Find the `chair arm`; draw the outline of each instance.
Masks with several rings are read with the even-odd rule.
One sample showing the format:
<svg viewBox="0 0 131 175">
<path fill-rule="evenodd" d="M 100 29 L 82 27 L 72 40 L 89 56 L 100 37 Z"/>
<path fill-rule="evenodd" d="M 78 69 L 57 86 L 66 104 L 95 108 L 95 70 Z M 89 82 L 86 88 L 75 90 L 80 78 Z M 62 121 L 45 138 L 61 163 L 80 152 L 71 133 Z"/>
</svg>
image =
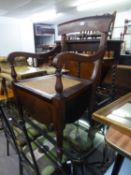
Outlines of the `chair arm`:
<svg viewBox="0 0 131 175">
<path fill-rule="evenodd" d="M 15 66 L 16 66 L 15 63 L 19 60 L 20 60 L 21 57 L 23 57 L 27 60 L 29 58 L 35 59 L 42 58 L 46 60 L 47 60 L 46 56 L 48 55 L 46 54 L 40 54 L 25 52 L 13 52 L 9 54 L 7 60 L 9 63 L 11 70 L 11 75 L 14 81 L 16 81 L 17 76 L 17 72 Z M 28 67 L 28 63 L 26 66 Z"/>
<path fill-rule="evenodd" d="M 84 62 L 90 63 L 93 62 L 91 63 L 95 62 L 95 70 L 97 71 L 93 71 L 95 72 L 93 73 L 91 79 L 95 79 L 93 78 L 97 75 L 93 74 L 96 72 L 98 72 L 97 70 L 100 69 L 101 64 L 98 62 L 101 62 L 102 58 L 103 58 L 105 53 L 106 47 L 100 47 L 98 51 L 94 54 L 89 56 L 89 55 L 80 54 L 78 53 L 62 52 L 60 54 L 56 55 L 56 56 L 53 60 L 53 64 L 56 68 L 58 72 L 58 69 L 60 73 L 62 68 L 66 62 L 71 61 L 78 62 L 79 65 Z"/>
<path fill-rule="evenodd" d="M 63 68 L 65 62 L 69 61 L 73 61 L 81 63 L 84 62 L 93 62 L 99 60 L 97 59 L 102 59 L 104 56 L 106 47 L 100 47 L 98 51 L 94 54 L 92 55 L 88 55 L 76 53 L 71 53 L 67 51 L 68 52 L 62 52 L 59 54 L 57 54 L 53 60 L 53 64 L 56 68 L 61 69 L 62 69 L 62 66 Z"/>
<path fill-rule="evenodd" d="M 82 55 L 77 53 L 63 52 L 59 54 L 54 58 L 53 63 L 56 68 L 56 82 L 55 89 L 58 94 L 61 94 L 63 90 L 63 86 L 61 77 L 62 75 L 61 71 L 63 66 L 66 61 L 74 61 L 79 63 L 80 64 L 84 62 L 94 63 L 95 66 L 94 67 L 93 72 L 90 78 L 93 81 L 94 87 L 99 77 L 101 71 L 102 59 L 104 56 L 106 47 L 100 47 L 96 53 L 90 56 L 88 56 Z"/>
<path fill-rule="evenodd" d="M 14 81 L 16 81 L 17 74 L 15 68 L 15 62 L 16 60 L 14 59 L 19 58 L 17 59 L 18 61 L 20 57 L 25 57 L 26 61 L 28 58 L 32 58 L 34 62 L 34 60 L 35 59 L 36 59 L 38 64 L 37 66 L 39 66 L 41 62 L 42 63 L 48 63 L 53 57 L 56 53 L 57 50 L 57 54 L 59 50 L 60 52 L 60 43 L 58 43 L 55 48 L 54 47 L 51 51 L 44 53 L 38 53 L 22 52 L 13 52 L 8 55 L 7 61 L 9 62 L 11 69 L 11 75 Z M 34 64 L 33 62 L 33 67 L 34 65 Z"/>
<path fill-rule="evenodd" d="M 59 53 L 61 52 L 61 46 L 60 42 L 57 42 L 55 47 L 53 48 L 49 51 L 48 52 L 39 54 L 39 58 L 37 60 L 37 66 L 41 66 L 43 63 L 47 63 L 48 62 L 51 66 L 53 58 Z"/>
</svg>

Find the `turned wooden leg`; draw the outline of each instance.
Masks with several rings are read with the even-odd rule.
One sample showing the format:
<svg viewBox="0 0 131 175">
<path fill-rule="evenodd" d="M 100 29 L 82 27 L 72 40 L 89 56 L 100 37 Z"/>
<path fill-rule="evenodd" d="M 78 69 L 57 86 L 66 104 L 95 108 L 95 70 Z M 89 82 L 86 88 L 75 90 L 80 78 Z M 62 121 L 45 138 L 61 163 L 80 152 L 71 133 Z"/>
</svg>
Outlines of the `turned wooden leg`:
<svg viewBox="0 0 131 175">
<path fill-rule="evenodd" d="M 57 144 L 57 150 L 56 148 L 58 160 L 59 161 L 61 162 L 62 160 L 63 150 L 62 152 L 63 138 L 63 131 L 59 132 L 60 131 L 56 130 Z"/>
<path fill-rule="evenodd" d="M 57 144 L 57 148 L 56 152 L 57 150 L 58 161 L 60 161 L 61 163 L 62 158 L 62 154 L 63 138 L 63 130 L 65 126 L 65 108 L 63 100 L 63 98 L 62 98 L 58 95 L 53 101 L 54 108 L 53 109 L 53 119 L 54 127 L 56 132 Z"/>
<path fill-rule="evenodd" d="M 0 91 L 1 95 L 6 95 L 4 96 L 8 97 L 8 93 L 7 89 L 6 80 L 5 78 L 2 78 L 1 85 L 1 93 Z"/>
<path fill-rule="evenodd" d="M 1 81 L 1 85 L 0 94 L 3 95 L 4 95 L 4 91 L 3 82 L 3 78 Z"/>
</svg>

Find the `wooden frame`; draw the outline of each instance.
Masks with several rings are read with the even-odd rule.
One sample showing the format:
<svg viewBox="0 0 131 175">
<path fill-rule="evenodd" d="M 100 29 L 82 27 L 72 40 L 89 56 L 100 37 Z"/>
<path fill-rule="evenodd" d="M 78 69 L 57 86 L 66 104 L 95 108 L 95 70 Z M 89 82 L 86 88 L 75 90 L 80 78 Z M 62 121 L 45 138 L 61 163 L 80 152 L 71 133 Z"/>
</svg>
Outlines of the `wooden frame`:
<svg viewBox="0 0 131 175">
<path fill-rule="evenodd" d="M 115 101 L 110 104 L 109 104 L 93 113 L 92 115 L 94 120 L 95 120 L 102 123 L 113 127 L 117 129 L 124 134 L 124 133 L 130 136 L 131 136 L 131 121 L 129 120 L 123 120 L 126 122 L 121 122 L 121 120 L 117 121 L 118 120 L 108 118 L 107 115 L 111 113 L 112 111 L 117 109 L 119 108 L 128 102 L 131 101 L 131 93 L 129 93 L 121 97 Z M 130 124 L 130 128 L 129 126 Z"/>
</svg>

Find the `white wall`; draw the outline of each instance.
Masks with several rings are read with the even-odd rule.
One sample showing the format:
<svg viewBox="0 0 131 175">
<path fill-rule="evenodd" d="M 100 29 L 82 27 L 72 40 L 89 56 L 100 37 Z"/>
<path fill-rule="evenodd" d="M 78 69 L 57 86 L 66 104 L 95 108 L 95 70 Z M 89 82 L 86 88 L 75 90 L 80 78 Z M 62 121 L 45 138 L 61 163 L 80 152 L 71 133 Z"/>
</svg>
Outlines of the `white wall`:
<svg viewBox="0 0 131 175">
<path fill-rule="evenodd" d="M 115 22 L 113 34 L 113 38 L 120 39 L 120 33 L 123 33 L 124 29 L 124 23 L 125 19 L 131 19 L 131 10 L 128 11 L 117 13 Z"/>
<path fill-rule="evenodd" d="M 114 27 L 113 36 L 114 39 L 120 39 L 120 34 L 124 32 L 124 25 L 125 19 L 127 19 L 131 20 L 131 10 L 127 10 L 129 11 L 122 12 L 117 14 Z M 129 50 L 131 53 L 131 35 L 125 35 L 124 37 L 124 41 L 122 45 L 122 48 L 121 52 L 124 53 L 125 53 L 125 51 Z"/>
<path fill-rule="evenodd" d="M 0 55 L 7 56 L 10 52 L 17 51 L 27 51 L 34 52 L 34 47 L 33 30 L 33 25 L 29 21 L 15 20 L 17 19 L 7 18 L 0 18 Z"/>
<path fill-rule="evenodd" d="M 125 19 L 131 19 L 131 10 L 127 10 L 129 11 L 122 12 L 118 12 L 116 16 L 115 25 L 114 23 L 113 37 L 115 39 L 120 39 L 120 33 L 124 31 L 124 23 Z M 58 36 L 57 26 L 56 29 L 56 37 L 55 35 L 56 40 L 60 40 L 60 36 Z"/>
<path fill-rule="evenodd" d="M 34 38 L 33 29 L 33 25 L 31 21 L 23 20 L 18 20 L 10 18 L 2 18 L 1 16 L 0 21 L 0 55 L 7 56 L 10 52 L 15 51 L 24 51 L 33 52 L 35 51 L 34 46 Z M 117 13 L 115 23 L 113 35 L 113 38 L 118 39 L 120 39 L 120 33 L 123 32 L 124 22 L 125 19 L 131 19 L 131 10 L 128 11 L 119 13 Z M 55 38 L 56 40 L 60 39 L 56 34 Z"/>
<path fill-rule="evenodd" d="M 26 20 L 22 21 L 21 20 L 20 26 L 21 38 L 21 42 L 22 46 L 21 50 L 30 52 L 34 52 L 35 50 L 34 35 L 33 26 L 32 22 L 28 21 L 24 21 Z"/>
<path fill-rule="evenodd" d="M 0 18 L 0 55 L 6 55 L 12 51 L 17 50 L 22 47 L 21 42 L 18 42 L 21 40 L 20 31 L 19 33 L 20 29 L 18 23 L 16 21 L 9 18 Z"/>
</svg>

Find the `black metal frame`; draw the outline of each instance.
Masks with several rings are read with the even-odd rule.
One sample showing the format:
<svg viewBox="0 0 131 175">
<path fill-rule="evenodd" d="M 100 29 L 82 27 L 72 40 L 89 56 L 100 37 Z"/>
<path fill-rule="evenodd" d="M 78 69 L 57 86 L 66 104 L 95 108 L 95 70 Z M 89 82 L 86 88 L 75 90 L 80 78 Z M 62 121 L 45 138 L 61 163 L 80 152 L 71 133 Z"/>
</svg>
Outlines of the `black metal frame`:
<svg viewBox="0 0 131 175">
<path fill-rule="evenodd" d="M 19 160 L 19 169 L 20 175 L 23 175 L 23 167 L 21 161 L 22 163 L 22 158 L 19 150 L 17 146 L 15 135 L 9 123 L 9 120 L 7 119 L 5 114 L 1 106 L 0 107 L 0 114 L 3 127 L 3 128 L 5 135 L 7 143 L 7 155 L 8 157 L 10 153 L 9 152 L 9 144 L 10 142 L 15 149 L 17 153 Z"/>
<path fill-rule="evenodd" d="M 15 149 L 18 155 L 19 161 L 19 171 L 20 175 L 23 175 L 23 165 L 27 163 L 31 166 L 31 168 L 35 170 L 36 175 L 41 175 L 41 174 L 38 167 L 37 162 L 35 158 L 31 144 L 31 141 L 28 135 L 28 134 L 27 130 L 25 126 L 25 122 L 24 118 L 20 118 L 22 119 L 18 121 L 20 122 L 14 121 L 16 120 L 12 117 L 8 118 L 5 113 L 3 108 L 0 104 L 0 114 L 2 122 L 5 135 L 7 142 L 7 155 L 9 155 L 9 144 L 11 143 Z M 24 154 L 21 148 L 20 150 L 19 147 L 16 141 L 16 137 L 14 132 L 13 129 L 13 124 L 22 130 L 26 140 L 27 145 L 29 149 L 30 153 L 33 163 L 28 160 L 26 156 Z M 52 158 L 48 155 L 47 155 L 47 151 L 46 147 L 43 146 L 45 145 L 40 145 L 37 140 L 37 144 L 36 142 L 34 142 L 39 149 L 41 149 L 41 151 L 48 156 L 48 158 L 58 167 L 58 171 L 59 170 L 64 174 L 63 170 L 61 168 L 62 164 L 59 163 L 55 157 L 53 158 Z"/>
</svg>

